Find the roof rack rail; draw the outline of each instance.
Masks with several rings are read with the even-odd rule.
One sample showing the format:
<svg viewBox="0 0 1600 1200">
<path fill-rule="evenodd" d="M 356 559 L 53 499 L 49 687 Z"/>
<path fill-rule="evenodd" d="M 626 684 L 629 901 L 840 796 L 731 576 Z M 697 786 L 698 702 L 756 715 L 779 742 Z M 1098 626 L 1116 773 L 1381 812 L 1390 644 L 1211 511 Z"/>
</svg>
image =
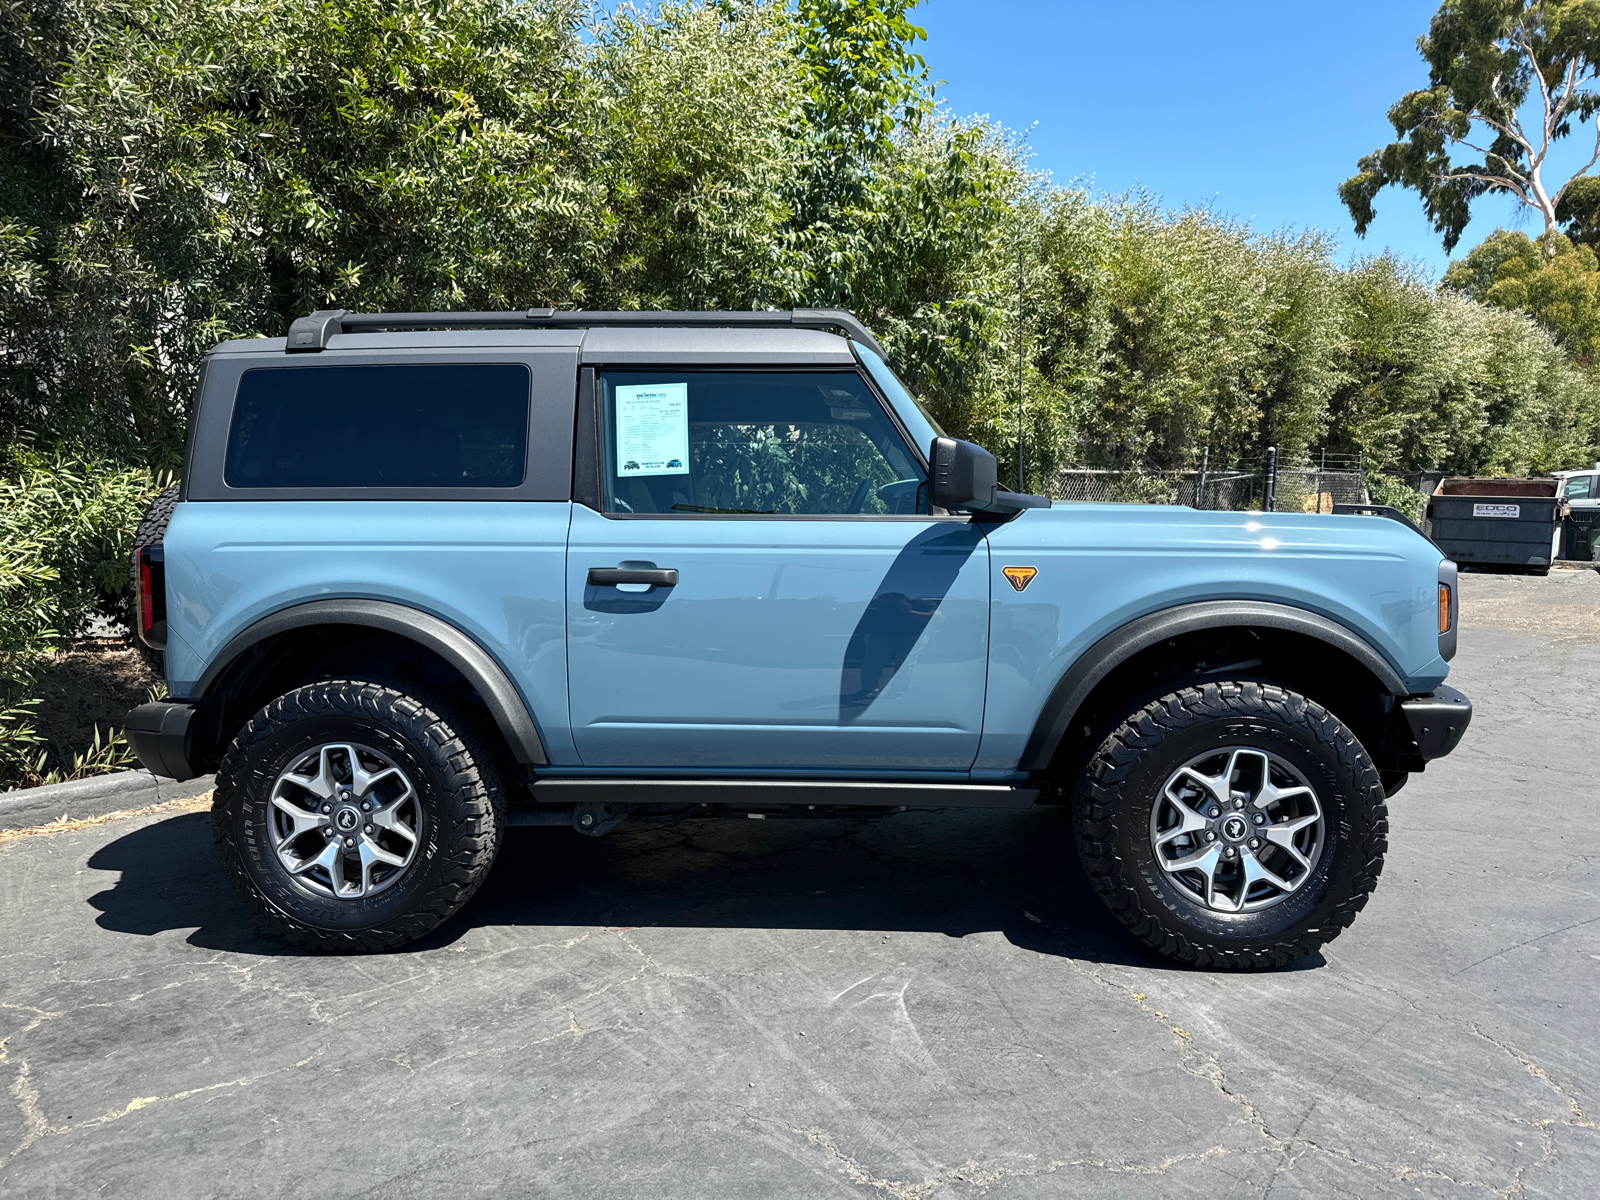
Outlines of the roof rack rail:
<svg viewBox="0 0 1600 1200">
<path fill-rule="evenodd" d="M 324 350 L 333 334 L 383 330 L 584 328 L 605 327 L 792 327 L 839 330 L 886 360 L 886 352 L 858 318 L 843 309 L 798 309 L 787 311 L 563 311 L 535 307 L 521 312 L 358 313 L 340 309 L 319 311 L 295 320 L 289 330 L 285 352 L 314 352 Z"/>
</svg>

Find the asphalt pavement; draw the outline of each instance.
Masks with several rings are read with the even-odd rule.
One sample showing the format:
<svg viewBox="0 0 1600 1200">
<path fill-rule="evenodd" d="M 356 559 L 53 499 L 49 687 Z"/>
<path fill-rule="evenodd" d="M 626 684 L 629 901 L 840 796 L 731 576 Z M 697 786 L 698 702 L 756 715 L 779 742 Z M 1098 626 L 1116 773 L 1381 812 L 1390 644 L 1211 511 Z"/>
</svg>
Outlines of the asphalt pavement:
<svg viewBox="0 0 1600 1200">
<path fill-rule="evenodd" d="M 225 883 L 210 846 L 207 814 L 174 801 L 155 814 L 0 841 L 0 1197 L 196 1195 L 927 1198 L 1160 1195 L 1596 1196 L 1600 1176 L 1600 574 L 1562 570 L 1545 579 L 1465 576 L 1461 649 L 1451 681 L 1474 698 L 1477 715 L 1462 750 L 1414 779 L 1391 803 L 1392 848 L 1376 895 L 1351 930 L 1291 971 L 1235 977 L 1180 968 L 1144 952 L 1103 910 L 1076 866 L 1064 813 L 910 813 L 878 821 L 698 821 L 586 839 L 559 828 L 514 828 L 485 889 L 452 923 L 408 951 L 365 959 L 304 956 L 258 933 Z"/>
</svg>

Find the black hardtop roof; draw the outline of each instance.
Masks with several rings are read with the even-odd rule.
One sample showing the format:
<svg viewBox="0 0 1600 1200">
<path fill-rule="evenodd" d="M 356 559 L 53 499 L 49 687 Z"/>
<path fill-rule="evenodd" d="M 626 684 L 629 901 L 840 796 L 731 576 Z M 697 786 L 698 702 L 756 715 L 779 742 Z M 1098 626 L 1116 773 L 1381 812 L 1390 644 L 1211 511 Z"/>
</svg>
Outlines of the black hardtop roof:
<svg viewBox="0 0 1600 1200">
<path fill-rule="evenodd" d="M 346 310 L 324 310 L 293 321 L 284 348 L 286 353 L 314 353 L 328 348 L 330 338 L 336 335 L 395 331 L 652 329 L 689 328 L 837 330 L 886 359 L 885 351 L 861 321 L 843 309 L 801 309 L 782 311 L 571 311 L 539 308 L 504 312 L 357 313 Z"/>
</svg>

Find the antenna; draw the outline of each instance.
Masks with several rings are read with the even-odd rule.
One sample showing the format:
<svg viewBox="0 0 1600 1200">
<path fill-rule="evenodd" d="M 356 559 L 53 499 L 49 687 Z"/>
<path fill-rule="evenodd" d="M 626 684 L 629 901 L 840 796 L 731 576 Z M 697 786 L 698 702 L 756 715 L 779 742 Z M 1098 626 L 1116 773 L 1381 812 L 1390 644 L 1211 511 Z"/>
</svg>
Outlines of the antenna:
<svg viewBox="0 0 1600 1200">
<path fill-rule="evenodd" d="M 1025 315 L 1025 275 L 1024 271 L 1025 249 L 1019 236 L 1018 259 L 1018 317 L 1017 326 L 1018 374 L 1017 451 L 1017 492 L 1025 492 L 1024 459 L 1024 424 L 1023 417 L 1024 395 L 1024 358 L 1023 335 Z"/>
</svg>

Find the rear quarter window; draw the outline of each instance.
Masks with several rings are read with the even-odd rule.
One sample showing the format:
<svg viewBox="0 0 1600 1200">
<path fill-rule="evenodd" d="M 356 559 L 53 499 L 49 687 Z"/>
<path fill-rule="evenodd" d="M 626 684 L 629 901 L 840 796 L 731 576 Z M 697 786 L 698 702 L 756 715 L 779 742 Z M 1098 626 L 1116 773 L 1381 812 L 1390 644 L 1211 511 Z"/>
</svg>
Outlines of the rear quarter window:
<svg viewBox="0 0 1600 1200">
<path fill-rule="evenodd" d="M 229 427 L 224 476 L 229 488 L 505 488 L 519 486 L 526 473 L 531 382 L 527 367 L 517 364 L 406 364 L 265 368 L 246 371 L 241 378 Z"/>
</svg>

